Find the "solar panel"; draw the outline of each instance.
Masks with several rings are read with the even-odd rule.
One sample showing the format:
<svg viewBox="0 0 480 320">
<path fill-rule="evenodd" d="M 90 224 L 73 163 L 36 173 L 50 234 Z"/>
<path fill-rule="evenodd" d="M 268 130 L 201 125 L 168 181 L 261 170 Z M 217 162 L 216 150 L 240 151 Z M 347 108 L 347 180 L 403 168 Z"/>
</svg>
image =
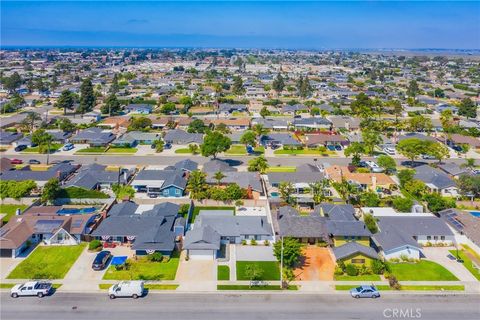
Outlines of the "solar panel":
<svg viewBox="0 0 480 320">
<path fill-rule="evenodd" d="M 63 221 L 59 220 L 39 220 L 35 225 L 35 231 L 39 233 L 45 233 L 52 232 L 56 229 L 62 225 Z"/>
<path fill-rule="evenodd" d="M 81 226 L 82 224 L 82 220 L 75 220 L 74 222 L 73 220 L 72 227 L 77 228 Z"/>
</svg>

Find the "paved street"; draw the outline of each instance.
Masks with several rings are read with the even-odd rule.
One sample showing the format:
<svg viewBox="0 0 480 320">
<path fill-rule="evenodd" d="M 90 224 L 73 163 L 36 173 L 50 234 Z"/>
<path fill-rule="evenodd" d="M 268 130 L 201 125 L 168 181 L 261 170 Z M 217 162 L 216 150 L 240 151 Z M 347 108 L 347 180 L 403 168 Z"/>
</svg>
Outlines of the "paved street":
<svg viewBox="0 0 480 320">
<path fill-rule="evenodd" d="M 109 300 L 106 294 L 74 294 L 60 293 L 43 299 L 33 298 L 10 299 L 7 292 L 3 292 L 1 296 L 2 302 L 0 315 L 2 320 L 19 319 L 51 320 L 56 319 L 129 319 L 192 319 L 196 320 L 233 319 L 289 319 L 296 320 L 309 319 L 406 319 L 410 318 L 443 320 L 478 319 L 480 314 L 479 296 L 473 295 L 443 296 L 425 295 L 386 295 L 376 300 L 367 299 L 357 300 L 350 298 L 346 293 L 330 295 L 298 294 L 281 293 L 277 294 L 250 293 L 246 294 L 207 294 L 153 293 L 139 300 L 123 299 Z"/>
</svg>

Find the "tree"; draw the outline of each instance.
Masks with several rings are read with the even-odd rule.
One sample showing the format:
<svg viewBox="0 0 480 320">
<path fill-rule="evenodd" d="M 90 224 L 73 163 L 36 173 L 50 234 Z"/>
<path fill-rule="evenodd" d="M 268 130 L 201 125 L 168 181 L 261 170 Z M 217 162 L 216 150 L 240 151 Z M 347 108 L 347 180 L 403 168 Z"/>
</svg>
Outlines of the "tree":
<svg viewBox="0 0 480 320">
<path fill-rule="evenodd" d="M 187 185 L 187 189 L 191 194 L 193 199 L 202 199 L 202 195 L 206 188 L 206 174 L 198 170 L 196 170 L 191 172 L 189 176 Z"/>
<path fill-rule="evenodd" d="M 403 197 L 395 197 L 392 202 L 393 207 L 400 212 L 410 212 L 414 203 L 412 199 Z"/>
<path fill-rule="evenodd" d="M 262 278 L 263 273 L 263 269 L 260 268 L 258 264 L 253 263 L 245 266 L 245 270 L 244 273 L 247 278 L 251 281 L 255 281 L 263 279 Z"/>
<path fill-rule="evenodd" d="M 302 245 L 297 239 L 288 237 L 284 237 L 283 240 L 283 262 L 284 266 L 290 268 L 294 267 L 297 262 L 298 262 L 301 255 Z M 274 255 L 280 263 L 282 259 L 282 241 L 276 241 L 274 245 Z"/>
<path fill-rule="evenodd" d="M 8 180 L 0 180 L 0 199 L 4 199 L 8 197 L 13 198 L 17 200 L 29 194 L 32 190 L 37 188 L 35 181 L 31 180 L 20 181 Z"/>
<path fill-rule="evenodd" d="M 224 123 L 219 123 L 219 124 L 215 126 L 215 130 L 220 132 L 224 134 L 229 134 L 231 132 L 227 125 Z"/>
<path fill-rule="evenodd" d="M 471 98 L 466 98 L 462 99 L 458 107 L 458 113 L 459 115 L 464 116 L 468 118 L 476 118 L 477 114 L 477 107 L 474 102 Z"/>
<path fill-rule="evenodd" d="M 256 135 L 253 131 L 249 130 L 248 130 L 241 136 L 240 141 L 241 143 L 247 145 L 255 146 L 256 144 Z"/>
<path fill-rule="evenodd" d="M 236 76 L 233 79 L 234 82 L 233 83 L 232 89 L 233 93 L 237 95 L 241 95 L 245 92 L 245 88 L 243 86 L 243 82 L 241 78 L 242 77 Z"/>
<path fill-rule="evenodd" d="M 268 133 L 268 129 L 264 128 L 265 127 L 261 124 L 255 124 L 252 128 L 252 130 L 255 134 L 258 140 L 260 140 L 261 136 Z"/>
<path fill-rule="evenodd" d="M 292 195 L 295 191 L 295 189 L 292 183 L 290 182 L 281 181 L 278 188 L 281 196 L 284 200 L 286 202 L 290 205 L 293 199 Z"/>
<path fill-rule="evenodd" d="M 272 88 L 277 92 L 277 94 L 281 93 L 284 89 L 285 87 L 285 83 L 284 79 L 280 73 L 278 73 L 272 84 Z"/>
<path fill-rule="evenodd" d="M 461 167 L 471 169 L 475 168 L 475 159 L 471 158 L 467 158 L 466 160 L 465 158 L 465 163 L 461 165 Z"/>
<path fill-rule="evenodd" d="M 265 105 L 260 111 L 260 115 L 263 119 L 264 118 L 270 115 L 271 114 L 267 107 Z"/>
<path fill-rule="evenodd" d="M 409 121 L 410 130 L 414 132 L 427 132 L 431 131 L 433 126 L 432 123 L 431 119 L 421 115 L 416 115 L 412 117 L 411 117 Z"/>
<path fill-rule="evenodd" d="M 323 179 L 323 180 L 312 183 L 309 184 L 313 197 L 314 203 L 317 204 L 324 202 L 326 198 L 324 190 L 328 188 L 329 184 L 329 182 L 327 179 Z"/>
<path fill-rule="evenodd" d="M 49 203 L 55 199 L 59 194 L 61 190 L 58 179 L 57 178 L 53 178 L 49 180 L 48 180 L 43 187 L 42 193 L 41 196 L 41 201 L 44 203 Z"/>
<path fill-rule="evenodd" d="M 404 184 L 404 188 L 406 192 L 417 198 L 417 199 L 421 197 L 426 190 L 426 186 L 425 183 L 420 180 L 414 179 L 410 181 L 409 181 Z"/>
<path fill-rule="evenodd" d="M 365 214 L 364 217 L 364 222 L 367 227 L 372 234 L 374 234 L 378 232 L 378 226 L 377 226 L 375 218 L 370 214 Z"/>
<path fill-rule="evenodd" d="M 27 128 L 30 132 L 33 132 L 34 127 L 35 129 L 36 124 L 42 120 L 41 116 L 38 113 L 34 112 L 28 112 L 26 116 L 22 122 L 22 125 Z"/>
<path fill-rule="evenodd" d="M 382 139 L 379 132 L 372 130 L 363 130 L 362 135 L 363 143 L 368 154 L 373 155 L 375 146 L 376 146 L 382 143 Z"/>
<path fill-rule="evenodd" d="M 63 90 L 61 94 L 57 100 L 56 105 L 57 108 L 63 109 L 65 115 L 67 111 L 67 109 L 69 110 L 73 110 L 75 102 L 75 95 L 69 90 Z"/>
<path fill-rule="evenodd" d="M 433 212 L 435 213 L 448 208 L 455 208 L 456 204 L 455 199 L 448 199 L 441 196 L 440 194 L 436 193 L 429 193 L 431 194 L 426 194 L 423 199 L 427 202 L 428 209 Z"/>
<path fill-rule="evenodd" d="M 450 153 L 449 152 L 448 148 L 443 144 L 433 141 L 425 141 L 424 153 L 432 156 L 439 160 L 441 163 L 443 159 L 448 158 Z"/>
<path fill-rule="evenodd" d="M 414 161 L 420 156 L 420 155 L 425 153 L 425 144 L 422 140 L 415 138 L 408 138 L 403 140 L 398 143 L 396 148 L 398 152 L 406 157 L 411 160 L 413 166 Z"/>
<path fill-rule="evenodd" d="M 205 133 L 206 129 L 207 131 L 207 126 L 205 126 L 204 122 L 200 119 L 194 119 L 189 125 L 187 131 L 190 133 Z"/>
<path fill-rule="evenodd" d="M 159 139 L 157 141 L 156 139 L 153 143 L 155 147 L 155 151 L 158 153 L 159 153 L 163 152 L 165 143 L 164 142 L 163 140 Z"/>
<path fill-rule="evenodd" d="M 115 72 L 113 79 L 112 78 L 112 83 L 110 88 L 110 92 L 111 94 L 115 94 L 118 93 L 119 89 L 118 76 Z"/>
<path fill-rule="evenodd" d="M 171 114 L 171 113 L 176 111 L 176 107 L 175 103 L 171 102 L 166 102 L 168 103 L 163 104 L 160 110 L 161 113 L 166 114 Z"/>
<path fill-rule="evenodd" d="M 241 188 L 237 183 L 231 183 L 227 185 L 227 186 L 224 190 L 224 200 L 229 201 L 231 201 L 241 199 L 246 197 L 246 190 Z"/>
<path fill-rule="evenodd" d="M 473 198 L 480 196 L 480 176 L 465 175 L 461 175 L 457 181 L 457 186 L 462 194 Z"/>
<path fill-rule="evenodd" d="M 6 77 L 2 79 L 2 83 L 4 88 L 5 89 L 11 93 L 15 92 L 16 89 L 20 87 L 22 83 L 22 79 L 18 73 L 19 72 L 14 72 L 13 74 L 8 77 Z"/>
<path fill-rule="evenodd" d="M 77 111 L 82 114 L 92 111 L 95 106 L 96 98 L 94 92 L 93 86 L 90 78 L 85 78 L 87 79 L 84 79 L 80 87 L 80 102 L 79 107 Z"/>
<path fill-rule="evenodd" d="M 267 169 L 269 167 L 267 159 L 266 159 L 263 155 L 252 159 L 248 162 L 248 171 L 255 171 L 259 172 L 263 174 Z"/>
<path fill-rule="evenodd" d="M 299 96 L 303 98 L 306 98 L 311 95 L 312 91 L 312 88 L 309 81 L 308 76 L 303 77 L 301 75 L 297 82 L 297 91 Z"/>
<path fill-rule="evenodd" d="M 348 157 L 352 155 L 352 163 L 354 166 L 358 166 L 361 160 L 361 155 L 365 153 L 365 148 L 363 144 L 358 142 L 352 142 L 348 147 L 344 149 L 344 154 L 347 158 Z"/>
<path fill-rule="evenodd" d="M 217 185 L 220 185 L 222 179 L 226 177 L 221 171 L 216 171 L 213 177 L 217 182 Z"/>
<path fill-rule="evenodd" d="M 419 94 L 420 90 L 418 84 L 415 80 L 411 80 L 409 83 L 407 90 L 407 96 L 414 98 Z"/>
<path fill-rule="evenodd" d="M 415 173 L 415 171 L 411 169 L 403 169 L 398 172 L 397 176 L 399 179 L 401 188 L 402 187 L 404 187 L 404 185 L 408 182 L 413 180 Z"/>
<path fill-rule="evenodd" d="M 217 154 L 226 151 L 230 148 L 231 144 L 231 140 L 218 131 L 207 132 L 203 140 L 203 144 L 200 147 L 202 155 L 206 157 L 213 156 L 214 160 L 216 158 Z"/>
<path fill-rule="evenodd" d="M 126 198 L 129 199 L 133 198 L 135 194 L 135 191 L 132 186 L 128 185 L 114 184 L 112 186 L 112 190 L 115 194 L 117 199 L 122 200 Z"/>
<path fill-rule="evenodd" d="M 115 94 L 111 93 L 107 98 L 101 108 L 101 112 L 104 114 L 108 114 L 110 116 L 113 114 L 117 114 L 120 110 L 121 109 L 121 105 L 117 98 Z"/>
<path fill-rule="evenodd" d="M 351 199 L 355 199 L 357 197 L 358 191 L 359 191 L 357 186 L 353 184 L 351 184 L 346 180 L 343 177 L 341 182 L 333 182 L 332 185 L 339 194 L 343 200 L 344 200 L 348 203 L 349 203 Z"/>
<path fill-rule="evenodd" d="M 366 115 L 371 113 L 372 105 L 372 101 L 365 93 L 361 92 L 356 96 L 354 102 L 353 100 L 350 106 L 353 113 L 358 115 L 363 114 L 364 114 L 366 118 L 368 116 Z"/>
<path fill-rule="evenodd" d="M 386 170 L 387 173 L 391 173 L 395 172 L 396 168 L 396 163 L 394 159 L 390 156 L 386 155 L 382 155 L 378 157 L 377 162 L 378 165 Z"/>
<path fill-rule="evenodd" d="M 136 130 L 143 131 L 148 131 L 150 128 L 152 124 L 152 120 L 146 117 L 136 117 L 135 119 L 134 117 L 128 128 L 128 131 L 138 131 Z"/>
<path fill-rule="evenodd" d="M 380 199 L 377 193 L 376 192 L 368 191 L 360 194 L 360 203 L 362 206 L 369 207 L 378 207 L 380 203 Z"/>
<path fill-rule="evenodd" d="M 192 153 L 194 155 L 198 154 L 198 150 L 199 148 L 197 144 L 191 143 L 193 144 L 189 144 L 188 146 L 190 153 Z"/>
<path fill-rule="evenodd" d="M 76 127 L 76 125 L 72 123 L 70 119 L 66 118 L 56 119 L 56 124 L 60 130 L 64 131 L 65 132 L 71 132 L 75 131 Z"/>
<path fill-rule="evenodd" d="M 52 136 L 43 129 L 37 129 L 31 136 L 31 140 L 34 144 L 38 145 L 40 154 L 41 153 L 50 153 L 50 150 L 48 150 L 48 147 L 51 142 L 53 138 Z"/>
</svg>

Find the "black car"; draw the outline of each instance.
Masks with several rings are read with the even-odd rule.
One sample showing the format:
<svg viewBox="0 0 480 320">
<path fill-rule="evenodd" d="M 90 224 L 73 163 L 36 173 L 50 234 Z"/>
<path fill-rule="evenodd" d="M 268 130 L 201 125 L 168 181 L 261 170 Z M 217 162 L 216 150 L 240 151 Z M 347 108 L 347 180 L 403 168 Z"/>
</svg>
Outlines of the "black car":
<svg viewBox="0 0 480 320">
<path fill-rule="evenodd" d="M 30 164 L 41 164 L 41 162 L 35 159 L 31 159 L 27 162 Z"/>
<path fill-rule="evenodd" d="M 17 152 L 19 152 L 24 150 L 28 147 L 25 145 L 19 145 L 13 149 Z"/>
<path fill-rule="evenodd" d="M 102 252 L 98 253 L 94 260 L 92 264 L 92 269 L 96 271 L 98 271 L 104 269 L 108 264 L 109 259 L 112 257 L 111 252 L 109 251 L 100 251 Z"/>
</svg>

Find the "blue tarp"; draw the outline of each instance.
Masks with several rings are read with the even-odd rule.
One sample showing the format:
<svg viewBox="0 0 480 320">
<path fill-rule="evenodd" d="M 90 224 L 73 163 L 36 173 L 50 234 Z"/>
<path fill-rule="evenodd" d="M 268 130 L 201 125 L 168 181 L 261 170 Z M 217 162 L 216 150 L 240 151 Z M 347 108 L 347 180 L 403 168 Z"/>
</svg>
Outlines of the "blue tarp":
<svg viewBox="0 0 480 320">
<path fill-rule="evenodd" d="M 120 265 L 124 264 L 127 259 L 127 256 L 117 256 L 113 257 L 111 261 L 111 265 Z"/>
</svg>

